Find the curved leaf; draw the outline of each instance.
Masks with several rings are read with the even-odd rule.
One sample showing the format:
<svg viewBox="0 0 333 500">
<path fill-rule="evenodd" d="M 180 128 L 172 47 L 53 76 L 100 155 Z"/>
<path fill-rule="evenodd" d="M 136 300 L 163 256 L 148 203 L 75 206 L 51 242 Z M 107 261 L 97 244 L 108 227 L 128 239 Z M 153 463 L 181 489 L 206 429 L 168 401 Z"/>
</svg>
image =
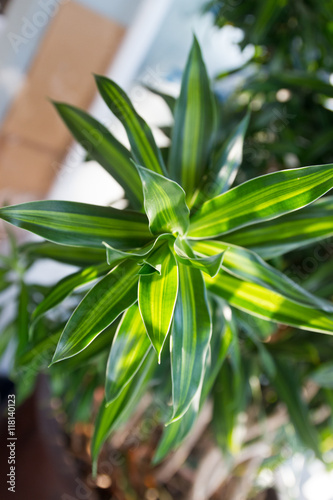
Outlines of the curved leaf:
<svg viewBox="0 0 333 500">
<path fill-rule="evenodd" d="M 268 259 L 282 255 L 288 252 L 317 242 L 325 238 L 333 236 L 333 196 L 327 196 L 315 202 L 311 205 L 299 211 L 288 214 L 280 218 L 265 222 L 259 225 L 243 228 L 227 235 L 224 239 L 231 243 L 249 247 L 263 258 Z M 318 260 L 322 260 L 323 251 L 318 250 Z"/>
<path fill-rule="evenodd" d="M 38 201 L 0 208 L 0 218 L 18 227 L 25 229 L 54 242 L 71 246 L 102 247 L 102 240 L 117 248 L 128 249 L 137 247 L 150 241 L 152 237 L 148 227 L 145 215 L 135 212 L 74 202 L 60 201 Z"/>
<path fill-rule="evenodd" d="M 147 332 L 152 344 L 158 355 L 159 364 L 161 359 L 161 353 L 171 325 L 178 291 L 178 268 L 174 257 L 166 244 L 150 256 L 148 262 L 153 268 L 156 262 L 162 262 L 160 272 L 147 275 L 141 275 L 139 280 L 138 297 L 140 312 Z"/>
<path fill-rule="evenodd" d="M 96 284 L 87 294 L 77 307 L 66 325 L 58 344 L 52 362 L 53 363 L 57 362 L 75 355 L 87 347 L 94 339 L 99 334 L 117 318 L 122 312 L 133 304 L 137 299 L 138 268 L 136 262 L 126 261 L 114 269 Z"/>
<path fill-rule="evenodd" d="M 201 49 L 195 37 L 183 76 L 180 96 L 176 103 L 174 116 L 175 120 L 169 157 L 168 168 L 171 175 L 186 191 L 187 199 L 191 200 L 196 187 L 200 184 L 203 175 L 207 167 L 208 158 L 213 139 L 215 124 L 215 103 L 205 65 L 202 58 Z"/>
<path fill-rule="evenodd" d="M 110 109 L 122 123 L 126 130 L 131 147 L 133 156 L 136 162 L 157 173 L 162 174 L 166 172 L 162 155 L 156 144 L 152 133 L 146 122 L 139 116 L 125 92 L 113 81 L 103 76 L 96 75 L 95 78 L 100 94 Z"/>
<path fill-rule="evenodd" d="M 144 248 L 124 252 L 124 251 L 116 249 L 104 242 L 103 243 L 106 248 L 107 260 L 108 264 L 112 265 L 124 259 L 129 258 L 138 259 L 139 263 L 144 262 L 144 257 L 148 256 L 157 245 L 161 243 L 161 240 L 168 239 L 172 236 L 169 234 L 163 234 L 158 236 L 155 240 L 148 244 L 143 247 Z"/>
<path fill-rule="evenodd" d="M 93 266 L 79 271 L 64 278 L 55 285 L 44 299 L 43 301 L 38 304 L 32 315 L 32 320 L 35 322 L 47 312 L 60 303 L 77 288 L 94 280 L 108 271 L 110 267 L 105 263 L 98 266 Z"/>
<path fill-rule="evenodd" d="M 201 272 L 197 269 L 179 263 L 179 290 L 174 315 L 174 320 L 171 338 L 171 365 L 173 400 L 173 413 L 171 423 L 181 418 L 188 409 L 192 401 L 201 388 L 205 371 L 205 362 L 211 335 L 211 322 L 207 299 L 205 286 Z"/>
<path fill-rule="evenodd" d="M 106 373 L 105 396 L 107 405 L 116 399 L 135 375 L 144 361 L 151 347 L 150 341 L 146 334 L 145 326 L 143 324 L 139 309 L 137 304 L 133 304 L 124 314 L 118 328 L 112 344 L 108 361 Z"/>
<path fill-rule="evenodd" d="M 211 166 L 207 174 L 207 179 L 204 181 L 203 186 L 198 193 L 195 202 L 195 207 L 199 206 L 205 201 L 227 191 L 233 183 L 235 179 L 243 158 L 243 149 L 244 139 L 247 129 L 250 117 L 250 113 L 248 113 L 236 128 L 228 139 L 222 146 L 220 150 L 216 152 L 213 157 Z"/>
<path fill-rule="evenodd" d="M 174 248 L 176 255 L 178 261 L 186 265 L 192 266 L 208 274 L 212 277 L 216 276 L 221 267 L 223 260 L 224 254 L 225 248 L 219 253 L 215 253 L 208 257 L 206 256 L 203 257 L 193 256 L 193 252 L 191 248 L 185 239 L 178 237 L 174 243 Z"/>
<path fill-rule="evenodd" d="M 285 298 L 281 295 L 259 285 L 241 280 L 223 271 L 221 271 L 214 279 L 205 274 L 205 280 L 207 288 L 214 293 L 228 302 L 233 306 L 255 316 L 268 320 L 293 326 L 302 329 L 318 332 L 332 334 L 333 332 L 333 314 L 307 307 Z"/>
<path fill-rule="evenodd" d="M 112 431 L 120 425 L 125 418 L 128 419 L 132 413 L 137 403 L 143 394 L 150 380 L 156 365 L 155 356 L 152 351 L 147 357 L 143 365 L 139 371 L 121 393 L 117 399 L 107 406 L 105 401 L 102 402 L 96 420 L 91 446 L 91 451 L 93 463 L 93 471 L 96 475 L 97 467 L 97 463 L 98 455 L 103 444 Z"/>
<path fill-rule="evenodd" d="M 194 251 L 200 254 L 212 256 L 218 254 L 222 251 L 225 251 L 223 263 L 223 268 L 229 273 L 243 280 L 258 284 L 264 287 L 280 294 L 284 297 L 312 308 L 315 307 L 323 310 L 327 312 L 333 312 L 333 304 L 316 296 L 304 289 L 278 270 L 269 265 L 254 253 L 244 248 L 216 241 L 204 241 L 200 242 L 196 242 L 193 246 Z"/>
<path fill-rule="evenodd" d="M 151 232 L 155 234 L 163 232 L 184 234 L 187 230 L 189 225 L 189 210 L 186 204 L 184 190 L 175 182 L 156 173 L 150 171 L 143 167 L 136 165 L 141 178 L 143 189 L 145 211 L 149 220 L 149 225 Z"/>
<path fill-rule="evenodd" d="M 222 147 L 215 157 L 210 171 L 208 175 L 214 175 L 215 179 L 207 196 L 212 197 L 216 196 L 229 190 L 235 179 L 243 158 L 243 148 L 245 135 L 247 130 L 250 118 L 250 113 L 247 113 Z"/>
<path fill-rule="evenodd" d="M 311 203 L 331 189 L 333 185 L 333 165 L 314 166 L 276 172 L 250 180 L 217 197 L 205 202 L 192 218 L 188 238 L 203 239 L 220 235 L 238 228 L 272 219 L 301 208 Z"/>
<path fill-rule="evenodd" d="M 31 258 L 49 259 L 71 265 L 80 267 L 85 266 L 89 266 L 105 262 L 105 251 L 103 248 L 73 247 L 55 244 L 50 242 L 43 242 L 39 243 L 29 243 L 20 247 L 21 252 Z"/>
<path fill-rule="evenodd" d="M 213 424 L 217 441 L 224 452 L 230 452 L 234 453 L 238 451 L 241 443 L 237 425 L 239 416 L 244 407 L 246 392 L 244 385 L 247 382 L 243 373 L 242 363 L 236 325 L 229 311 L 230 317 L 228 321 L 228 325 L 231 331 L 231 337 L 229 350 L 230 356 L 223 365 L 217 376 L 216 383 L 213 390 L 214 398 Z"/>
<path fill-rule="evenodd" d="M 205 374 L 201 394 L 198 393 L 192 402 L 189 408 L 182 418 L 164 428 L 163 433 L 153 459 L 154 466 L 158 463 L 171 451 L 179 446 L 191 430 L 196 420 L 198 414 L 212 388 L 218 373 L 228 353 L 233 337 L 233 332 L 229 323 L 224 321 L 221 313 L 226 307 L 228 317 L 232 314 L 229 307 L 218 304 L 213 309 L 212 319 L 213 328 L 209 351 L 207 353 Z"/>
<path fill-rule="evenodd" d="M 142 208 L 143 199 L 141 185 L 137 172 L 131 160 L 131 154 L 109 131 L 106 127 L 84 111 L 72 106 L 62 103 L 53 102 L 57 111 L 75 138 L 87 151 L 90 159 L 97 161 L 124 189 L 127 197 L 132 204 L 137 208 Z"/>
</svg>

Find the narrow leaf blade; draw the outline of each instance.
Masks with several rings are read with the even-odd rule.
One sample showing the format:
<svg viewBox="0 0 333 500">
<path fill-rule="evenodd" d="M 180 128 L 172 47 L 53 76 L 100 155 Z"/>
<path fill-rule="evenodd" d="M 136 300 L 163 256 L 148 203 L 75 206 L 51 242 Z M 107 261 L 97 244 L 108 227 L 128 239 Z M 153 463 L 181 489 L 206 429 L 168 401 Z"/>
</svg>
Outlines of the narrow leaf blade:
<svg viewBox="0 0 333 500">
<path fill-rule="evenodd" d="M 244 281 L 237 278 L 223 271 L 221 271 L 214 279 L 205 274 L 205 280 L 207 288 L 214 293 L 228 302 L 233 306 L 255 316 L 271 321 L 293 326 L 302 329 L 318 332 L 332 334 L 333 332 L 333 314 L 307 307 L 285 298 L 281 295 L 257 284 Z"/>
<path fill-rule="evenodd" d="M 138 165 L 137 166 L 138 171 L 141 178 L 143 189 L 145 211 L 149 220 L 149 225 L 151 232 L 155 234 L 163 232 L 184 234 L 187 230 L 189 225 L 189 210 L 186 204 L 184 190 L 175 182 L 156 173 L 150 171 Z"/>
<path fill-rule="evenodd" d="M 161 358 L 161 353 L 166 339 L 171 326 L 178 290 L 178 268 L 174 257 L 166 244 L 165 246 L 155 252 L 155 257 L 162 262 L 160 274 L 156 273 L 148 275 L 141 275 L 139 280 L 138 295 L 139 306 L 142 318 L 148 335 L 154 348 L 158 355 L 159 363 Z M 154 253 L 151 258 L 154 259 Z M 150 263 L 151 259 L 147 261 Z"/>
<path fill-rule="evenodd" d="M 131 160 L 131 154 L 109 131 L 106 127 L 84 111 L 72 106 L 62 103 L 54 103 L 57 111 L 75 138 L 87 151 L 89 155 L 89 159 L 95 160 L 124 188 L 126 195 L 135 208 L 141 208 L 143 201 L 142 192 L 140 180 L 136 170 Z"/>
<path fill-rule="evenodd" d="M 148 125 L 137 113 L 128 97 L 125 93 L 116 83 L 105 77 L 96 75 L 96 81 L 100 94 L 108 106 L 115 115 L 122 123 L 126 130 L 132 150 L 133 157 L 138 163 L 143 165 L 148 169 L 161 174 L 165 173 L 165 168 L 163 158 L 161 152 L 157 146 L 152 133 Z"/>
<path fill-rule="evenodd" d="M 229 273 L 243 280 L 258 284 L 281 295 L 286 298 L 292 300 L 308 307 L 314 307 L 329 312 L 333 312 L 333 304 L 314 295 L 297 284 L 282 273 L 268 264 L 253 252 L 244 248 L 216 241 L 204 241 L 200 242 L 196 242 L 193 246 L 194 251 L 200 254 L 212 256 L 224 251 L 223 268 Z"/>
<path fill-rule="evenodd" d="M 188 234 L 188 238 L 200 239 L 212 237 L 227 233 L 235 229 L 276 218 L 287 213 L 297 210 L 313 202 L 333 187 L 333 165 L 322 165 L 276 172 L 259 177 L 246 182 L 217 197 L 205 202 L 201 208 L 193 216 Z"/>
<path fill-rule="evenodd" d="M 207 167 L 208 157 L 213 138 L 215 123 L 215 103 L 205 65 L 202 58 L 200 47 L 195 37 L 183 76 L 180 96 L 175 106 L 175 122 L 173 130 L 168 169 L 171 175 L 185 190 L 190 201 L 197 187 L 198 186 Z"/>
<path fill-rule="evenodd" d="M 102 402 L 96 419 L 94 433 L 91 446 L 91 451 L 93 463 L 93 470 L 96 474 L 98 455 L 103 444 L 112 431 L 119 426 L 122 421 L 129 418 L 134 410 L 135 406 L 146 389 L 156 365 L 155 357 L 152 352 L 147 357 L 142 367 L 136 375 L 121 393 L 117 399 L 107 406 L 105 401 Z"/>
<path fill-rule="evenodd" d="M 0 218 L 16 226 L 30 231 L 51 241 L 65 245 L 83 247 L 102 248 L 102 242 L 104 241 L 115 247 L 124 249 L 135 248 L 152 240 L 145 215 L 135 212 L 74 202 L 60 201 L 37 201 L 6 207 L 0 209 Z"/>
<path fill-rule="evenodd" d="M 245 227 L 229 234 L 224 237 L 225 241 L 250 248 L 257 253 L 264 259 L 270 259 L 284 254 L 291 251 L 320 241 L 324 239 L 333 236 L 333 196 L 326 196 L 303 209 L 286 215 L 277 219 L 265 222 L 259 225 Z M 322 260 L 325 253 L 329 259 L 329 254 L 324 248 L 319 251 L 318 260 Z"/>
<path fill-rule="evenodd" d="M 218 304 L 213 308 L 212 321 L 213 319 L 213 328 L 209 352 L 208 350 L 206 361 L 206 369 L 201 394 L 194 398 L 189 408 L 182 418 L 164 428 L 162 436 L 153 459 L 154 464 L 158 463 L 170 452 L 179 446 L 191 430 L 197 418 L 198 414 L 205 402 L 211 390 L 220 369 L 228 353 L 233 337 L 233 332 L 230 327 L 229 323 L 223 320 L 221 312 L 226 308 L 228 309 L 228 316 L 231 316 L 231 309 L 224 305 Z"/>
<path fill-rule="evenodd" d="M 118 328 L 112 344 L 108 361 L 106 374 L 105 397 L 107 404 L 116 399 L 133 378 L 143 363 L 151 347 L 149 339 L 146 334 L 145 328 L 137 304 L 133 304 L 124 314 Z"/>
<path fill-rule="evenodd" d="M 107 273 L 109 266 L 105 263 L 98 266 L 93 266 L 79 271 L 64 278 L 55 285 L 41 303 L 37 306 L 32 315 L 32 320 L 35 322 L 50 310 L 59 304 L 77 288 L 90 282 L 95 280 L 102 275 Z"/>
<path fill-rule="evenodd" d="M 173 415 L 170 423 L 175 421 L 182 417 L 189 407 L 196 394 L 201 391 L 204 374 L 205 362 L 211 335 L 211 320 L 207 301 L 205 285 L 200 270 L 179 263 L 179 290 L 174 315 L 174 320 L 171 341 L 171 364 L 173 395 Z"/>
<path fill-rule="evenodd" d="M 125 261 L 114 269 L 96 284 L 87 294 L 75 310 L 68 322 L 62 334 L 52 361 L 54 363 L 73 356 L 87 347 L 94 339 L 98 335 L 118 317 L 122 312 L 133 304 L 137 299 L 137 285 L 138 281 L 137 270 L 137 264 L 132 261 Z"/>
</svg>

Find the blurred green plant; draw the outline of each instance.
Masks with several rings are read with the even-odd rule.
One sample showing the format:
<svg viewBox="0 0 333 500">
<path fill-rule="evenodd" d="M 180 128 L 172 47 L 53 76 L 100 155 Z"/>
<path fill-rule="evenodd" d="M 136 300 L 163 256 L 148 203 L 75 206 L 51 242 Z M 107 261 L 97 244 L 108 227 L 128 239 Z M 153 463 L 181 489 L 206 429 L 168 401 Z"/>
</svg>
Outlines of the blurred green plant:
<svg viewBox="0 0 333 500">
<path fill-rule="evenodd" d="M 96 80 L 100 95 L 125 127 L 131 147 L 130 151 L 123 147 L 104 126 L 83 111 L 63 103 L 55 103 L 55 107 L 77 140 L 124 188 L 131 209 L 124 210 L 64 201 L 41 201 L 0 208 L 0 218 L 45 238 L 50 242 L 27 244 L 21 250 L 21 256 L 32 261 L 45 258 L 80 266 L 78 270 L 49 289 L 32 313 L 28 329 L 26 293 L 17 317 L 23 326 L 24 337 L 17 328 L 19 367 L 29 367 L 39 353 L 45 358 L 57 343 L 51 368 L 66 377 L 66 400 L 72 400 L 82 376 L 90 371 L 88 393 L 98 384 L 108 355 L 105 379 L 105 398 L 97 416 L 92 444 L 92 456 L 95 466 L 101 447 L 112 431 L 129 419 L 142 395 L 149 389 L 159 393 L 164 406 L 159 418 L 166 426 L 156 452 L 155 462 L 159 462 L 187 436 L 207 399 L 212 397 L 214 404 L 213 424 L 217 441 L 226 453 L 236 453 L 247 440 L 239 431 L 240 416 L 248 408 L 256 407 L 255 418 L 273 415 L 279 401 L 284 401 L 300 441 L 320 458 L 331 444 L 325 433 L 328 416 L 314 426 L 311 411 L 329 400 L 319 369 L 322 362 L 329 372 L 332 338 L 333 328 L 333 305 L 326 297 L 312 294 L 320 288 L 322 276 L 312 280 L 311 291 L 297 284 L 279 270 L 279 257 L 284 254 L 333 235 L 332 197 L 319 198 L 333 188 L 333 165 L 314 166 L 276 172 L 253 179 L 230 189 L 242 161 L 242 149 L 250 115 L 245 115 L 224 144 L 220 146 L 216 118 L 218 106 L 212 92 L 198 42 L 194 41 L 183 77 L 180 95 L 175 104 L 170 148 L 163 157 L 148 126 L 137 113 L 125 93 L 111 80 L 97 75 Z M 89 289 L 88 293 L 76 295 L 78 306 L 70 316 L 66 312 L 56 319 L 54 331 L 49 326 L 50 311 L 81 286 Z M 306 379 L 317 381 L 319 397 L 307 403 L 301 396 L 301 387 Z M 275 258 L 275 267 L 263 260 Z M 164 347 L 169 334 L 170 352 Z M 44 325 L 43 334 L 39 333 L 40 324 Z"/>
<path fill-rule="evenodd" d="M 244 150 L 244 167 L 240 180 L 244 180 L 244 175 L 257 175 L 263 171 L 272 171 L 282 168 L 322 163 L 331 163 L 333 159 L 331 144 L 333 136 L 333 119 L 332 108 L 333 88 L 332 84 L 333 60 L 331 48 L 333 41 L 333 6 L 330 0 L 318 2 L 314 0 L 276 1 L 262 2 L 258 0 L 243 1 L 215 0 L 208 3 L 206 9 L 213 14 L 216 26 L 221 27 L 228 25 L 241 29 L 244 35 L 239 43 L 241 49 L 252 46 L 253 54 L 243 67 L 221 74 L 218 78 L 223 90 L 223 121 L 220 133 L 223 142 L 225 134 L 239 113 L 251 102 L 252 118 Z"/>
</svg>

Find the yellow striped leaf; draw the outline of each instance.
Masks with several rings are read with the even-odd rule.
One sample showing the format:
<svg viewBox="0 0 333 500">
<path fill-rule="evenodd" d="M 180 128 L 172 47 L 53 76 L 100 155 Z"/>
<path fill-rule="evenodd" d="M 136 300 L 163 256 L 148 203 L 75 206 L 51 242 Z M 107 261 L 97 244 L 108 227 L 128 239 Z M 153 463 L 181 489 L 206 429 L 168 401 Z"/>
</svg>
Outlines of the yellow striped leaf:
<svg viewBox="0 0 333 500">
<path fill-rule="evenodd" d="M 201 272 L 197 269 L 179 263 L 179 290 L 174 315 L 174 319 L 170 345 L 173 400 L 173 414 L 169 423 L 174 422 L 182 417 L 188 409 L 196 395 L 201 392 L 202 384 L 205 371 L 205 362 L 211 335 L 211 322 L 207 299 L 205 286 Z"/>
<path fill-rule="evenodd" d="M 73 356 L 77 354 L 87 347 L 90 343 L 126 309 L 132 305 L 137 299 L 137 285 L 138 281 L 137 270 L 137 263 L 132 261 L 125 261 L 115 268 L 95 285 L 87 294 L 75 310 L 65 327 L 56 349 L 52 362 L 54 363 Z"/>
<path fill-rule="evenodd" d="M 328 196 L 316 201 L 311 205 L 299 211 L 288 214 L 280 218 L 257 225 L 246 227 L 226 235 L 223 239 L 228 242 L 250 248 L 257 253 L 264 259 L 270 259 L 284 254 L 290 251 L 312 244 L 329 237 L 333 236 L 333 196 Z M 323 258 L 330 256 L 324 248 L 319 248 L 315 255 L 320 262 Z"/>
<path fill-rule="evenodd" d="M 110 109 L 122 123 L 126 130 L 131 147 L 133 156 L 136 162 L 155 172 L 162 174 L 166 172 L 162 155 L 160 150 L 157 146 L 152 133 L 148 125 L 136 111 L 128 97 L 122 89 L 113 81 L 103 76 L 95 75 L 96 81 L 100 94 Z"/>
<path fill-rule="evenodd" d="M 212 144 L 215 125 L 215 103 L 205 65 L 202 58 L 201 49 L 195 37 L 183 76 L 180 95 L 175 107 L 175 120 L 169 157 L 168 169 L 172 177 L 186 190 L 187 200 L 191 200 L 196 189 L 200 184 L 207 168 L 209 155 Z"/>
<path fill-rule="evenodd" d="M 199 257 L 196 255 L 193 256 L 193 252 L 186 239 L 178 237 L 174 243 L 174 248 L 177 260 L 183 264 L 192 266 L 208 274 L 213 277 L 217 274 L 221 267 L 223 260 L 225 248 L 219 253 L 217 252 L 213 253 L 209 256 L 205 255 Z"/>
<path fill-rule="evenodd" d="M 225 271 L 221 271 L 214 279 L 205 274 L 205 280 L 207 288 L 214 293 L 228 302 L 233 306 L 250 314 L 267 320 L 297 327 L 297 328 L 324 333 L 333 334 L 333 314 L 310 308 L 286 298 L 280 294 L 256 284 L 245 281 L 235 277 L 229 274 Z"/>
<path fill-rule="evenodd" d="M 265 262 L 257 255 L 253 252 L 244 248 L 217 241 L 204 241 L 193 244 L 193 250 L 201 255 L 209 256 L 218 255 L 224 251 L 223 268 L 229 273 L 243 280 L 258 284 L 266 288 L 274 291 L 289 299 L 312 308 L 313 307 L 329 312 L 333 312 L 333 304 L 316 296 L 304 289 L 285 275 Z"/>
<path fill-rule="evenodd" d="M 140 213 L 129 211 L 80 203 L 64 201 L 37 201 L 6 207 L 0 209 L 0 218 L 16 226 L 30 231 L 51 241 L 65 245 L 74 246 L 101 248 L 103 241 L 117 248 L 126 249 L 135 248 L 150 241 L 152 237 L 147 222 L 146 216 Z"/>
<path fill-rule="evenodd" d="M 184 190 L 175 182 L 169 179 L 137 165 L 137 168 L 142 181 L 145 211 L 149 220 L 149 226 L 152 233 L 157 234 L 164 232 L 176 234 L 183 234 L 187 231 L 189 224 L 189 210 L 186 204 Z"/>
<path fill-rule="evenodd" d="M 148 262 L 152 267 L 161 261 L 160 273 L 156 272 L 148 275 L 140 275 L 138 291 L 138 298 L 141 315 L 148 335 L 154 348 L 158 355 L 158 360 L 160 364 L 162 350 L 171 326 L 178 290 L 178 268 L 174 257 L 166 244 L 149 257 Z"/>
<path fill-rule="evenodd" d="M 72 106 L 62 103 L 54 103 L 59 114 L 77 141 L 85 148 L 89 155 L 89 159 L 95 160 L 124 188 L 127 198 L 135 208 L 141 208 L 143 201 L 141 185 L 138 174 L 131 160 L 131 154 L 109 131 L 106 127 L 84 111 Z"/>
<path fill-rule="evenodd" d="M 145 327 L 142 320 L 139 309 L 137 304 L 133 304 L 124 314 L 118 328 L 112 344 L 108 361 L 106 373 L 105 394 L 107 405 L 116 399 L 136 374 L 144 361 L 151 347 L 150 341 L 146 334 Z"/>
<path fill-rule="evenodd" d="M 333 187 L 333 165 L 314 166 L 276 172 L 259 177 L 246 182 L 217 197 L 205 202 L 192 218 L 188 238 L 203 239 L 221 235 L 242 227 L 272 219 L 301 208 L 313 202 Z"/>
</svg>

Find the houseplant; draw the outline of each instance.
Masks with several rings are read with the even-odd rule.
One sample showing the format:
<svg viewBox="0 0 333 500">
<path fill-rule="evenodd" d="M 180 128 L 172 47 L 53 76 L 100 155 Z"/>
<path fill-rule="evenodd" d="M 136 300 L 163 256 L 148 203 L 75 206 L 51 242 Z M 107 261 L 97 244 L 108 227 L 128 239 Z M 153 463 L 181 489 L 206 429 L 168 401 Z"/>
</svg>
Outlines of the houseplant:
<svg viewBox="0 0 333 500">
<path fill-rule="evenodd" d="M 249 376 L 258 358 L 267 377 L 287 406 L 301 441 L 319 457 L 323 451 L 317 430 L 311 423 L 306 405 L 299 395 L 300 386 L 293 380 L 289 365 L 276 347 L 266 342 L 276 334 L 276 323 L 290 325 L 286 339 L 313 339 L 314 346 L 320 340 L 333 332 L 333 306 L 329 301 L 306 290 L 264 260 L 274 259 L 293 249 L 301 248 L 333 234 L 332 197 L 317 200 L 333 187 L 333 165 L 322 165 L 282 171 L 255 178 L 229 190 L 242 160 L 242 146 L 249 119 L 247 114 L 220 149 L 216 149 L 217 108 L 198 43 L 194 40 L 182 81 L 181 92 L 174 111 L 175 121 L 166 163 L 148 126 L 137 113 L 125 93 L 113 82 L 104 77 L 95 76 L 100 94 L 125 127 L 131 147 L 130 152 L 120 144 L 105 127 L 83 111 L 62 103 L 55 103 L 55 107 L 75 137 L 86 149 L 125 189 L 129 207 L 125 210 L 61 201 L 42 201 L 0 208 L 0 217 L 10 223 L 39 235 L 52 243 L 27 244 L 21 251 L 27 260 L 47 257 L 78 265 L 82 268 L 63 280 L 47 292 L 32 314 L 30 328 L 22 329 L 17 366 L 28 366 L 34 359 L 34 353 L 47 352 L 55 345 L 51 369 L 70 373 L 71 363 L 86 366 L 96 354 L 110 350 L 105 379 L 105 398 L 97 417 L 92 445 L 92 457 L 96 468 L 99 450 L 112 431 L 127 419 L 148 387 L 157 387 L 164 402 L 161 420 L 166 426 L 155 456 L 156 463 L 178 446 L 190 431 L 202 406 L 212 393 L 215 402 L 214 424 L 218 441 L 225 453 L 237 451 L 241 444 L 235 432 L 238 417 L 252 397 Z M 59 319 L 51 335 L 47 331 L 36 333 L 44 315 L 82 285 L 90 287 L 63 328 Z M 172 393 L 172 406 L 167 404 Z"/>
</svg>

